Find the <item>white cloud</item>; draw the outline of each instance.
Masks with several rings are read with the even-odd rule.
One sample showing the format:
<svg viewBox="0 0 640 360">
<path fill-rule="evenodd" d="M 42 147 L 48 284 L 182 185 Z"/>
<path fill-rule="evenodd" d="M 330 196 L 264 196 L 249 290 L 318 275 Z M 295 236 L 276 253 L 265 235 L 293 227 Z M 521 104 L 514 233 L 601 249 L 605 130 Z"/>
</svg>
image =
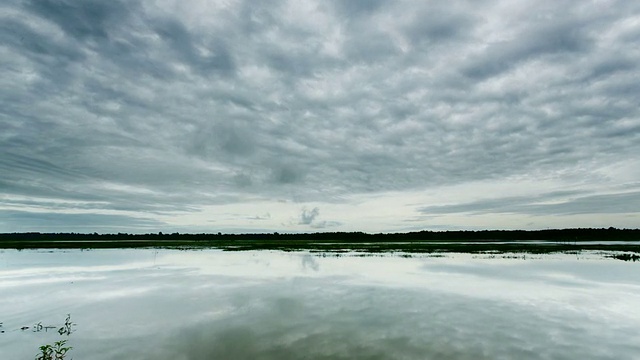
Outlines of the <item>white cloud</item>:
<svg viewBox="0 0 640 360">
<path fill-rule="evenodd" d="M 298 231 L 291 223 L 302 207 L 322 209 L 323 219 L 335 230 L 391 231 L 432 226 L 467 227 L 467 220 L 442 213 L 438 225 L 424 219 L 420 209 L 443 205 L 422 195 L 437 192 L 452 204 L 475 204 L 484 199 L 536 197 L 557 191 L 579 190 L 584 201 L 574 199 L 586 215 L 574 224 L 591 227 L 604 196 L 625 203 L 618 210 L 640 208 L 637 198 L 622 195 L 637 190 L 640 159 L 640 111 L 637 105 L 639 6 L 631 2 L 517 4 L 505 1 L 459 3 L 406 1 L 397 3 L 289 1 L 255 2 L 96 2 L 9 1 L 4 6 L 0 31 L 0 86 L 2 93 L 0 124 L 0 193 L 10 197 L 25 197 L 41 212 L 59 212 L 48 199 L 67 204 L 84 200 L 96 206 L 77 208 L 97 216 L 104 209 L 130 211 L 142 218 L 164 211 L 185 222 L 156 216 L 159 228 L 181 226 L 217 231 L 222 221 L 226 229 Z M 0 202 L 2 230 L 29 231 L 37 220 L 21 221 L 10 203 Z M 526 216 L 507 223 L 495 209 L 484 209 L 488 227 L 507 227 L 530 222 Z M 273 216 L 256 226 L 245 220 L 267 212 Z M 223 213 L 242 213 L 235 220 L 215 217 Z M 613 227 L 629 224 L 622 218 L 610 220 Z M 534 227 L 544 227 L 553 220 L 546 219 Z"/>
</svg>

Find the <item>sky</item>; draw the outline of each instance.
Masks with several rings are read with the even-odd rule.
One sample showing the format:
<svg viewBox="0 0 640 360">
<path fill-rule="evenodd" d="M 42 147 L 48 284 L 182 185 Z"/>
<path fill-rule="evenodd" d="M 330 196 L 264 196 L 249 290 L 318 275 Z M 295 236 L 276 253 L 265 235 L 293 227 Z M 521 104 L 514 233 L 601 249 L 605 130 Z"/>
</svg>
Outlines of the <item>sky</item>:
<svg viewBox="0 0 640 360">
<path fill-rule="evenodd" d="M 535 229 L 580 227 L 640 228 L 640 2 L 631 1 L 367 1 L 109 0 L 4 0 L 0 5 L 0 232 L 275 232 L 362 231 L 370 233 L 465 229 Z"/>
</svg>

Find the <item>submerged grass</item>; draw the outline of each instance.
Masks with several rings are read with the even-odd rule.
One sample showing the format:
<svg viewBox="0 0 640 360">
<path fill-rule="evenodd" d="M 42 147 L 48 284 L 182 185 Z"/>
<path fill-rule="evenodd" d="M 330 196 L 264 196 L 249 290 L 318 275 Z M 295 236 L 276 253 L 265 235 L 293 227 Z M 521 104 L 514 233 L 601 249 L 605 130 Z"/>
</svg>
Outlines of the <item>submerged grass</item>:
<svg viewBox="0 0 640 360">
<path fill-rule="evenodd" d="M 606 257 L 614 258 L 619 260 L 628 261 L 634 261 L 632 262 L 640 261 L 640 255 L 631 253 L 623 253 L 619 254 L 616 254 L 606 255 Z"/>
<path fill-rule="evenodd" d="M 598 251 L 626 252 L 633 254 L 631 258 L 624 257 L 615 257 L 622 260 L 637 260 L 640 253 L 640 229 L 620 229 L 610 228 L 608 229 L 572 229 L 529 231 L 461 231 L 397 233 L 391 234 L 341 233 L 281 234 L 276 233 L 260 234 L 162 234 L 79 234 L 75 233 L 63 234 L 22 233 L 0 234 L 0 248 L 27 249 L 90 249 L 115 248 L 216 249 L 231 251 L 264 250 L 327 252 L 337 253 L 346 252 L 381 253 L 393 252 L 426 254 L 433 253 L 526 253 L 539 254 L 563 252 Z"/>
<path fill-rule="evenodd" d="M 29 249 L 92 249 L 115 248 L 156 248 L 179 249 L 220 249 L 226 251 L 270 250 L 287 251 L 340 252 L 358 252 L 381 253 L 397 252 L 408 253 L 527 253 L 535 254 L 577 252 L 584 251 L 616 251 L 633 253 L 633 255 L 621 255 L 615 257 L 622 260 L 638 260 L 640 252 L 640 245 L 634 244 L 606 244 L 586 241 L 573 243 L 546 243 L 519 241 L 507 242 L 479 242 L 475 243 L 461 242 L 425 242 L 421 241 L 409 242 L 369 242 L 365 243 L 340 241 L 336 242 L 326 242 L 311 240 L 257 240 L 244 239 L 228 241 L 223 240 L 201 241 L 175 240 L 115 241 L 92 241 L 74 240 L 52 241 L 0 241 L 0 248 Z"/>
</svg>

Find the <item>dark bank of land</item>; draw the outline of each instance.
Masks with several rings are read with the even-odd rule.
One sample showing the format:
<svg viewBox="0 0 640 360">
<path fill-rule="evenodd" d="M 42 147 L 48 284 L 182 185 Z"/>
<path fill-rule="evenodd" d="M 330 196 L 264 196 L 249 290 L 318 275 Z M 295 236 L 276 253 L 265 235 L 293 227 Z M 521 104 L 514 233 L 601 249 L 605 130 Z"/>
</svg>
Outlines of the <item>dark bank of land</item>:
<svg viewBox="0 0 640 360">
<path fill-rule="evenodd" d="M 120 233 L 116 234 L 46 233 L 8 233 L 0 234 L 0 248 L 25 249 L 71 249 L 124 248 L 213 248 L 225 250 L 274 250 L 291 251 L 302 250 L 335 252 L 350 251 L 373 252 L 399 252 L 418 253 L 451 252 L 479 253 L 486 252 L 510 252 L 543 253 L 593 250 L 630 252 L 631 260 L 638 259 L 640 252 L 640 229 L 599 229 L 581 228 L 575 229 L 538 230 L 533 231 L 515 230 L 451 231 L 425 231 L 402 233 L 370 234 L 359 232 L 330 232 L 295 234 L 266 233 L 258 234 L 188 234 L 174 233 L 132 234 Z"/>
</svg>

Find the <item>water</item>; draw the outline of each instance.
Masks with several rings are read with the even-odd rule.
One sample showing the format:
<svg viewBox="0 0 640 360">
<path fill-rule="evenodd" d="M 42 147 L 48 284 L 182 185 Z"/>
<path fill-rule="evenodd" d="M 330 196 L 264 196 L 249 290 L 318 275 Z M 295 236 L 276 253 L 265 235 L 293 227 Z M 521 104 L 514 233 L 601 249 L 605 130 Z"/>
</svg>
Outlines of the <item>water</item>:
<svg viewBox="0 0 640 360">
<path fill-rule="evenodd" d="M 191 251 L 140 249 L 136 250 L 0 251 L 0 331 L 0 359 L 33 359 L 40 345 L 64 338 L 53 331 L 33 332 L 33 324 L 61 325 L 69 312 L 77 330 L 68 337 L 73 359 L 463 359 L 635 359 L 640 352 L 640 263 L 625 262 L 590 253 L 516 256 L 453 254 L 442 257 L 344 256 L 258 251 L 253 252 Z"/>
</svg>

